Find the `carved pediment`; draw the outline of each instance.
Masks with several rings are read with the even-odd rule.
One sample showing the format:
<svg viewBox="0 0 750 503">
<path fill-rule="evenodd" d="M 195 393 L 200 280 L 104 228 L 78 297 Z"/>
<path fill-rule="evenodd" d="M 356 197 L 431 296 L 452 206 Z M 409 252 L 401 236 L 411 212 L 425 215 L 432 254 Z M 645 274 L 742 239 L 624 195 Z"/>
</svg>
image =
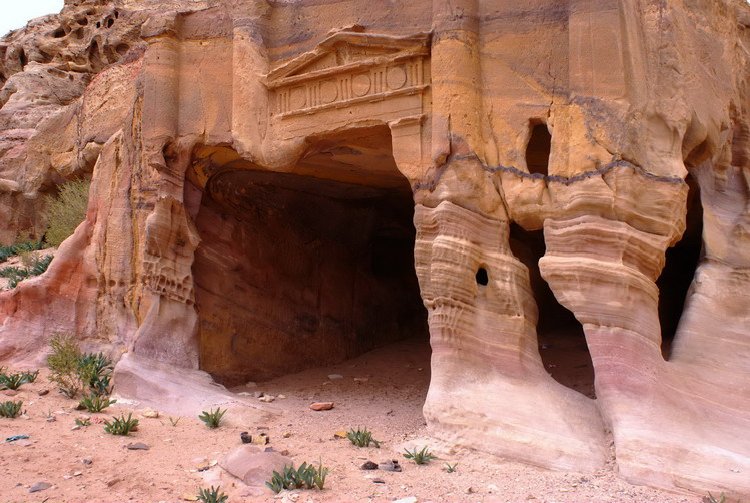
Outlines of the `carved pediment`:
<svg viewBox="0 0 750 503">
<path fill-rule="evenodd" d="M 266 76 L 265 85 L 275 93 L 274 115 L 284 117 L 313 112 L 334 107 L 338 108 L 373 99 L 383 99 L 389 96 L 420 93 L 426 87 L 423 60 L 429 54 L 430 34 L 421 33 L 416 35 L 403 37 L 383 34 L 365 33 L 358 31 L 340 31 L 329 36 L 314 49 L 297 57 L 273 70 Z"/>
</svg>

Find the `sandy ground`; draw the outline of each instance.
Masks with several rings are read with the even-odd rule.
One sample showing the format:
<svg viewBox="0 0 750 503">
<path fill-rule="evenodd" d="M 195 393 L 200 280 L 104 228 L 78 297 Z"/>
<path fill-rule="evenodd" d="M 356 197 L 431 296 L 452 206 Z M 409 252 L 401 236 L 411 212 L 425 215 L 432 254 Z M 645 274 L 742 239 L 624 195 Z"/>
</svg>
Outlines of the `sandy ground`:
<svg viewBox="0 0 750 503">
<path fill-rule="evenodd" d="M 21 419 L 0 419 L 0 442 L 11 435 L 26 434 L 30 440 L 0 443 L 0 502 L 185 502 L 201 487 L 220 483 L 230 502 L 253 501 L 317 502 L 322 501 L 391 501 L 414 496 L 420 502 L 651 502 L 701 502 L 701 498 L 628 485 L 616 477 L 612 465 L 593 475 L 551 472 L 508 461 L 466 454 L 447 456 L 421 467 L 401 457 L 403 445 L 430 445 L 421 411 L 429 380 L 429 345 L 410 341 L 389 346 L 335 366 L 313 369 L 264 383 L 234 389 L 239 393 L 263 392 L 287 397 L 257 406 L 272 413 L 267 424 L 243 424 L 230 412 L 221 428 L 209 431 L 196 417 L 181 417 L 174 427 L 166 413 L 157 418 L 144 418 L 129 404 L 117 404 L 101 414 L 92 415 L 92 426 L 73 431 L 74 419 L 84 414 L 73 409 L 77 403 L 58 394 L 43 372 L 35 383 L 24 385 L 14 397 L 0 395 L 1 400 L 23 400 L 26 413 Z M 320 461 L 331 470 L 324 490 L 284 492 L 277 496 L 265 489 L 251 489 L 216 466 L 200 472 L 240 443 L 239 434 L 243 431 L 268 433 L 273 449 L 287 452 L 295 463 Z M 116 437 L 103 432 L 102 422 L 113 414 L 133 411 L 140 420 L 140 428 L 129 437 Z M 366 425 L 383 444 L 381 448 L 357 448 L 333 435 L 337 430 Z M 358 467 L 367 459 L 377 462 L 391 458 L 399 459 L 404 469 L 401 473 L 361 471 Z M 335 401 L 334 410 L 313 413 L 307 406 L 314 401 Z M 30 485 L 44 481 L 53 486 L 40 492 L 29 493 Z M 146 443 L 150 450 L 129 450 L 124 447 L 131 442 Z M 445 462 L 458 463 L 456 473 L 445 473 Z M 342 379 L 328 379 L 329 374 L 341 374 Z M 374 483 L 372 477 L 380 477 L 385 483 Z M 45 396 L 38 396 L 41 390 L 50 390 Z"/>
</svg>

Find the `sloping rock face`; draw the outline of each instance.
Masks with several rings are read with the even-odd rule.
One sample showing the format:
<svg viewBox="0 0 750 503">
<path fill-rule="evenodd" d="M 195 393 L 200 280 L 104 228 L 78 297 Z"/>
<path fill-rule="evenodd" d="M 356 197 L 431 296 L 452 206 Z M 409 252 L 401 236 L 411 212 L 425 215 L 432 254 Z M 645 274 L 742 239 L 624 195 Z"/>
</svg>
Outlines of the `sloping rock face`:
<svg viewBox="0 0 750 503">
<path fill-rule="evenodd" d="M 73 330 L 86 344 L 143 361 L 207 370 L 223 381 L 267 376 L 349 356 L 406 335 L 430 332 L 433 375 L 424 411 L 433 434 L 451 443 L 557 469 L 591 471 L 606 463 L 611 431 L 619 473 L 629 481 L 672 489 L 750 497 L 750 275 L 748 195 L 750 191 L 750 7 L 741 0 L 483 2 L 476 0 L 404 2 L 125 1 L 67 2 L 61 15 L 44 18 L 5 38 L 0 46 L 0 236 L 4 242 L 43 229 L 42 197 L 62 180 L 91 172 L 92 186 L 87 219 L 61 247 L 47 274 L 0 295 L 0 360 L 39 363 L 51 333 Z M 582 394 L 553 379 L 540 351 L 543 327 L 556 324 L 555 303 L 573 313 L 593 366 L 595 394 Z"/>
</svg>

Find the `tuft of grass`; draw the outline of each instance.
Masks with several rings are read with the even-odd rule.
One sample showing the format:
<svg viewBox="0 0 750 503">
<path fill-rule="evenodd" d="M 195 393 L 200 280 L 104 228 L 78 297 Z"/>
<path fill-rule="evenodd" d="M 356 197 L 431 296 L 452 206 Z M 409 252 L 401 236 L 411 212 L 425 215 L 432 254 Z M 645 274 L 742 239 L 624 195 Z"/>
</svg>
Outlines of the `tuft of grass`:
<svg viewBox="0 0 750 503">
<path fill-rule="evenodd" d="M 44 236 L 48 245 L 57 247 L 74 232 L 77 227 L 85 218 L 88 202 L 90 182 L 85 180 L 77 180 L 64 183 L 59 188 L 57 195 L 48 198 L 46 211 L 48 226 Z"/>
<path fill-rule="evenodd" d="M 10 258 L 25 252 L 29 252 L 39 250 L 43 248 L 43 241 L 29 241 L 14 244 L 7 246 L 0 246 L 0 263 L 6 262 Z"/>
<path fill-rule="evenodd" d="M 7 374 L 0 371 L 0 389 L 5 389 L 16 390 L 25 383 L 33 383 L 38 375 L 38 371 L 32 372 L 34 373 L 28 372 L 13 373 Z"/>
<path fill-rule="evenodd" d="M 457 467 L 458 463 L 451 464 L 447 463 L 446 463 L 445 464 L 444 470 L 448 473 L 453 473 L 457 471 Z"/>
<path fill-rule="evenodd" d="M 80 427 L 86 427 L 91 425 L 91 420 L 88 418 L 76 418 L 75 420 L 75 424 Z"/>
<path fill-rule="evenodd" d="M 437 458 L 438 457 L 434 455 L 429 451 L 427 446 L 424 446 L 419 452 L 416 447 L 411 451 L 405 448 L 404 458 L 413 460 L 417 465 L 424 465 Z"/>
<path fill-rule="evenodd" d="M 113 416 L 113 422 L 105 421 L 104 431 L 110 434 L 117 435 L 126 436 L 136 429 L 139 423 L 138 419 L 133 419 L 131 412 L 126 419 L 123 413 L 119 418 Z"/>
<path fill-rule="evenodd" d="M 173 426 L 171 427 L 176 427 L 179 422 L 181 418 L 179 417 L 175 419 L 170 416 L 169 418 L 170 424 Z"/>
<path fill-rule="evenodd" d="M 7 401 L 0 403 L 0 417 L 9 418 L 15 418 L 20 415 L 23 403 L 22 401 Z"/>
<path fill-rule="evenodd" d="M 84 397 L 79 403 L 79 407 L 84 408 L 89 412 L 98 413 L 105 409 L 116 402 L 116 400 L 105 397 L 93 393 L 87 397 Z"/>
<path fill-rule="evenodd" d="M 320 490 L 323 490 L 325 482 L 329 469 L 323 466 L 321 461 L 317 467 L 304 461 L 296 470 L 293 465 L 286 465 L 281 472 L 273 471 L 272 478 L 265 483 L 267 487 L 277 494 L 285 489 L 290 490 L 303 488 L 308 489 L 312 489 L 316 487 Z"/>
<path fill-rule="evenodd" d="M 705 503 L 726 503 L 726 497 L 724 493 L 722 492 L 718 498 L 714 496 L 711 492 L 708 492 L 706 496 L 701 499 Z"/>
<path fill-rule="evenodd" d="M 200 501 L 204 503 L 224 503 L 228 501 L 228 496 L 219 490 L 221 486 L 214 488 L 212 485 L 210 489 L 203 488 L 199 490 L 199 492 L 197 496 Z"/>
<path fill-rule="evenodd" d="M 209 409 L 209 411 L 202 411 L 202 413 L 198 418 L 205 423 L 208 428 L 214 429 L 219 427 L 222 418 L 227 411 L 226 409 L 222 411 L 219 407 L 214 411 Z"/>
<path fill-rule="evenodd" d="M 373 444 L 376 448 L 380 448 L 380 442 L 376 440 L 372 437 L 372 433 L 366 428 L 360 429 L 358 426 L 357 430 L 351 429 L 346 433 L 346 435 L 350 442 L 354 445 L 361 448 L 364 447 L 369 447 L 370 444 Z"/>
</svg>

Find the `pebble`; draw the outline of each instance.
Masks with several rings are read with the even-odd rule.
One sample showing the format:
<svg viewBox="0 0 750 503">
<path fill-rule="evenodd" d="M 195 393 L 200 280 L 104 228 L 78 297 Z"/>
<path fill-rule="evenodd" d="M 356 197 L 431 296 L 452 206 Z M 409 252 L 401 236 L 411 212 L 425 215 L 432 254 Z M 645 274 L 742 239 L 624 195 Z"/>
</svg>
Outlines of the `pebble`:
<svg viewBox="0 0 750 503">
<path fill-rule="evenodd" d="M 383 484 L 387 483 L 381 478 L 375 478 L 371 480 L 374 482 L 372 483 L 379 484 Z"/>
<path fill-rule="evenodd" d="M 141 416 L 145 418 L 158 418 L 159 416 L 159 412 L 155 410 L 148 408 L 146 409 L 145 409 L 141 412 Z"/>
<path fill-rule="evenodd" d="M 126 448 L 129 450 L 149 450 L 149 446 L 144 443 L 140 442 L 135 442 L 137 443 L 131 443 L 127 444 Z"/>
<path fill-rule="evenodd" d="M 344 378 L 343 375 L 339 374 L 330 374 L 327 376 L 329 380 L 339 380 Z"/>
<path fill-rule="evenodd" d="M 378 469 L 378 464 L 368 460 L 363 464 L 359 467 L 363 470 L 374 470 Z"/>
<path fill-rule="evenodd" d="M 285 399 L 287 398 L 286 395 L 282 394 L 280 394 L 275 398 L 280 399 Z"/>
<path fill-rule="evenodd" d="M 49 392 L 49 390 L 47 389 L 43 389 L 39 391 L 38 392 L 38 396 L 44 396 L 48 394 Z"/>
<path fill-rule="evenodd" d="M 240 433 L 240 438 L 242 443 L 244 444 L 248 444 L 252 442 L 252 438 L 249 434 L 249 433 L 245 431 Z"/>
<path fill-rule="evenodd" d="M 309 406 L 310 409 L 314 411 L 323 411 L 330 410 L 334 407 L 334 403 L 332 402 L 315 402 Z"/>
<path fill-rule="evenodd" d="M 45 482 L 41 481 L 43 482 L 38 482 L 32 485 L 29 489 L 29 493 L 33 493 L 43 491 L 52 487 L 52 484 Z"/>
<path fill-rule="evenodd" d="M 184 494 L 180 496 L 180 499 L 184 501 L 198 501 L 199 498 L 196 495 L 188 493 L 184 493 Z"/>
<path fill-rule="evenodd" d="M 394 459 L 379 463 L 378 468 L 385 471 L 398 472 L 402 471 L 401 465 L 400 467 L 399 461 Z"/>
<path fill-rule="evenodd" d="M 365 377 L 357 377 L 353 378 L 354 382 L 361 383 L 370 381 L 369 380 L 369 378 Z"/>
<path fill-rule="evenodd" d="M 274 401 L 275 399 L 276 398 L 272 395 L 264 395 L 259 398 L 259 399 L 261 402 L 270 403 Z"/>
<path fill-rule="evenodd" d="M 46 418 L 46 422 L 51 423 L 56 421 L 56 417 L 54 416 L 50 416 Z"/>
<path fill-rule="evenodd" d="M 81 463 L 88 466 L 92 465 L 93 461 L 91 458 L 83 458 L 82 460 L 81 458 Z"/>
<path fill-rule="evenodd" d="M 286 433 L 283 433 L 282 437 L 285 438 L 289 438 L 293 435 L 289 432 L 284 432 Z"/>
<path fill-rule="evenodd" d="M 394 503 L 417 503 L 418 500 L 417 497 L 412 496 L 403 498 L 394 501 Z"/>
</svg>

